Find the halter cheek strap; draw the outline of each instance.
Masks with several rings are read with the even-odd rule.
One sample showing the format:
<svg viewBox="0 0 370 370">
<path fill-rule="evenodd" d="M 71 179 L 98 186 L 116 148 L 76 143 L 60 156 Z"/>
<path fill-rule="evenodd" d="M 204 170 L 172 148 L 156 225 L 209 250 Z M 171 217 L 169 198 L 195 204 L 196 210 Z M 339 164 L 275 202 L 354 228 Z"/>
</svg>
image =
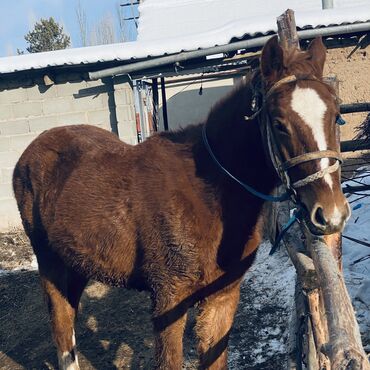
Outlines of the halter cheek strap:
<svg viewBox="0 0 370 370">
<path fill-rule="evenodd" d="M 259 124 L 262 134 L 262 138 L 266 138 L 264 145 L 274 167 L 279 177 L 288 190 L 295 196 L 296 194 L 296 189 L 304 186 L 338 170 L 340 165 L 342 162 L 342 158 L 338 152 L 330 150 L 324 150 L 306 153 L 284 161 L 282 159 L 279 146 L 272 131 L 272 127 L 271 120 L 266 111 L 266 104 L 267 100 L 278 88 L 284 84 L 294 82 L 300 80 L 313 80 L 321 82 L 321 81 L 313 77 L 305 77 L 299 78 L 294 75 L 283 78 L 275 83 L 264 96 L 261 107 L 250 117 L 245 117 L 246 120 L 250 120 L 256 117 L 263 111 L 265 111 L 265 119 L 259 119 Z M 335 163 L 308 176 L 292 183 L 289 175 L 288 170 L 299 165 L 314 160 L 323 159 L 328 158 L 335 159 Z"/>
</svg>

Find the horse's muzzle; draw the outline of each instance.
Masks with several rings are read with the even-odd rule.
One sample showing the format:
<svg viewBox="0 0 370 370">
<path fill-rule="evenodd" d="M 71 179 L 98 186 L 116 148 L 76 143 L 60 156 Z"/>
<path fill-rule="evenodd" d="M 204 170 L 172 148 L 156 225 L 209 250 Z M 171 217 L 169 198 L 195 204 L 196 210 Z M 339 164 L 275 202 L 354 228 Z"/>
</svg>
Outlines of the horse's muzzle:
<svg viewBox="0 0 370 370">
<path fill-rule="evenodd" d="M 349 219 L 351 212 L 348 202 L 345 200 L 341 207 L 334 206 L 330 211 L 325 207 L 319 203 L 316 203 L 312 208 L 310 212 L 307 211 L 306 216 L 307 225 L 312 233 L 318 235 L 326 235 L 335 233 L 342 232 L 346 222 Z"/>
</svg>

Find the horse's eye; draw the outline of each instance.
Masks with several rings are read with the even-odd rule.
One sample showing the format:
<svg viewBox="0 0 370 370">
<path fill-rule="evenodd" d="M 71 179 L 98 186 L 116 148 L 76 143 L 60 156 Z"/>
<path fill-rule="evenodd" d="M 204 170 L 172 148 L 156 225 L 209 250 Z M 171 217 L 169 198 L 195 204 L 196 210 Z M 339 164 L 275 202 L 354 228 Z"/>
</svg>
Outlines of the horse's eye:
<svg viewBox="0 0 370 370">
<path fill-rule="evenodd" d="M 290 135 L 290 131 L 289 130 L 281 121 L 277 120 L 275 120 L 273 125 L 276 130 L 281 134 L 286 135 Z"/>
</svg>

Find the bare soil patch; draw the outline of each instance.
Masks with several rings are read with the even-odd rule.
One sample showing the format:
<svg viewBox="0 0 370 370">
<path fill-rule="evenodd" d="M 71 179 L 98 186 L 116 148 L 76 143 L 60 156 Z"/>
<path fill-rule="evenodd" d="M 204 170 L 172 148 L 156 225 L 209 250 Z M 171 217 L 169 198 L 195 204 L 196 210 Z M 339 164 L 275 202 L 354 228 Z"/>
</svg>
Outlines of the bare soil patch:
<svg viewBox="0 0 370 370">
<path fill-rule="evenodd" d="M 83 294 L 76 330 L 77 344 L 81 369 L 153 369 L 153 339 L 151 317 L 151 302 L 147 293 L 109 287 L 97 282 L 91 282 Z M 36 270 L 21 270 L 22 266 L 31 266 L 32 251 L 23 234 L 10 233 L 0 235 L 0 257 L 2 271 L 0 275 L 0 370 L 41 369 L 57 369 L 57 358 L 50 332 L 47 310 Z M 241 301 L 230 339 L 229 354 L 229 369 L 271 370 L 282 370 L 286 368 L 287 327 L 290 314 L 290 298 L 284 295 L 284 287 L 264 286 L 263 282 L 271 274 L 271 270 L 263 272 L 264 268 L 258 262 L 242 286 Z M 196 349 L 193 328 L 195 322 L 193 309 L 190 313 L 185 334 L 185 363 L 183 368 L 189 370 L 197 368 Z M 268 266 L 278 265 L 280 269 L 273 277 L 278 281 L 289 265 L 284 252 L 280 251 Z M 268 251 L 267 247 L 260 259 L 266 259 Z"/>
</svg>

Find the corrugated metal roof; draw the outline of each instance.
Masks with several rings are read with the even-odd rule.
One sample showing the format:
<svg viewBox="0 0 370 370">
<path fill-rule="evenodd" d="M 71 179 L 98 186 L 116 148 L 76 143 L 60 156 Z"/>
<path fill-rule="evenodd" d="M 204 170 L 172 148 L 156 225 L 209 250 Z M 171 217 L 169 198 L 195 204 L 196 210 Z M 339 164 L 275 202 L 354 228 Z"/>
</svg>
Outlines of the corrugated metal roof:
<svg viewBox="0 0 370 370">
<path fill-rule="evenodd" d="M 139 6 L 140 16 L 138 35 L 138 41 L 150 41 L 160 44 L 165 40 L 166 49 L 172 51 L 180 48 L 184 50 L 192 50 L 211 47 L 217 45 L 227 44 L 234 38 L 254 37 L 258 35 L 264 35 L 277 30 L 276 17 L 289 8 L 294 10 L 297 27 L 302 29 L 333 25 L 339 25 L 345 23 L 365 22 L 370 20 L 370 0 L 334 0 L 334 8 L 322 10 L 322 0 L 271 0 L 267 1 L 259 0 L 146 0 Z"/>
<path fill-rule="evenodd" d="M 68 65 L 90 64 L 99 62 L 122 61 L 127 61 L 211 47 L 217 45 L 227 44 L 233 40 L 245 37 L 251 37 L 276 31 L 276 17 L 288 8 L 294 9 L 296 17 L 296 23 L 299 28 L 314 28 L 324 26 L 370 21 L 370 0 L 334 0 L 334 9 L 321 10 L 321 0 L 271 0 L 267 2 L 260 0 L 146 0 L 139 6 L 140 16 L 138 41 L 132 42 L 72 49 L 10 57 L 0 58 L 0 73 L 9 73 L 18 71 Z"/>
</svg>

